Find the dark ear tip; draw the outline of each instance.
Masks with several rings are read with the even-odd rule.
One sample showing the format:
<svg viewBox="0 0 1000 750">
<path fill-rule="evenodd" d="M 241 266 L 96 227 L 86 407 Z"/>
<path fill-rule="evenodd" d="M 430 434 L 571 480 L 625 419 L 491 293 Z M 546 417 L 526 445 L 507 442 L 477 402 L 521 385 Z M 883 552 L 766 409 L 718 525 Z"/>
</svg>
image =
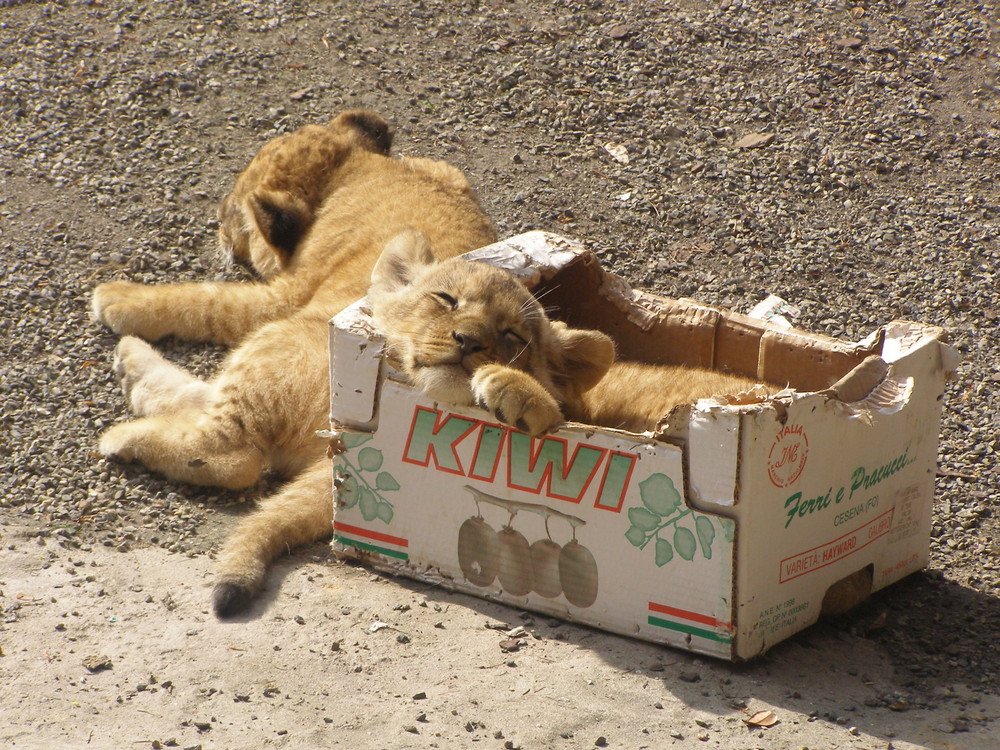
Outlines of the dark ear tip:
<svg viewBox="0 0 1000 750">
<path fill-rule="evenodd" d="M 387 121 L 376 113 L 366 110 L 355 110 L 344 113 L 337 118 L 336 122 L 355 129 L 371 141 L 381 153 L 388 154 L 391 148 L 393 137 L 393 133 Z"/>
<path fill-rule="evenodd" d="M 282 257 L 284 264 L 293 255 L 299 243 L 311 223 L 311 218 L 308 214 L 308 208 L 287 194 L 252 194 L 248 200 L 260 233 Z"/>
<path fill-rule="evenodd" d="M 220 582 L 215 584 L 212 594 L 212 601 L 213 611 L 219 619 L 224 619 L 244 612 L 252 602 L 254 598 L 253 592 L 232 582 Z"/>
</svg>

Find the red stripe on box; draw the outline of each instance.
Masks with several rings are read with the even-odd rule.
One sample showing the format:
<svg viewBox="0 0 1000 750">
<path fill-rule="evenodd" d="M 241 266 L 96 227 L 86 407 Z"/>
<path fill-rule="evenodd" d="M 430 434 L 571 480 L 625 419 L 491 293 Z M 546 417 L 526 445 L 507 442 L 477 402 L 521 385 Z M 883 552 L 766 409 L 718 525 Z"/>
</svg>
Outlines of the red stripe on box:
<svg viewBox="0 0 1000 750">
<path fill-rule="evenodd" d="M 405 548 L 408 547 L 408 540 L 363 528 L 335 521 L 334 524 L 334 529 L 341 532 L 358 536 Z"/>
</svg>

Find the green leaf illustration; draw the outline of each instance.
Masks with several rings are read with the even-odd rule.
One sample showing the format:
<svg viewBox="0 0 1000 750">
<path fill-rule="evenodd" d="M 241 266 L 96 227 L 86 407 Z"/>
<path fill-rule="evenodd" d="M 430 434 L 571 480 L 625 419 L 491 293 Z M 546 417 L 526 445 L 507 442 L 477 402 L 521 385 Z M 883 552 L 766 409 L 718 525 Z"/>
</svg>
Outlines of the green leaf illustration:
<svg viewBox="0 0 1000 750">
<path fill-rule="evenodd" d="M 670 477 L 662 473 L 656 473 L 639 483 L 640 494 L 643 504 L 652 513 L 662 517 L 666 517 L 673 513 L 681 505 L 681 498 Z"/>
<path fill-rule="evenodd" d="M 703 556 L 707 559 L 712 559 L 712 544 L 716 534 L 714 526 L 709 518 L 705 516 L 696 516 L 695 522 L 697 535 L 701 544 Z"/>
<path fill-rule="evenodd" d="M 693 559 L 697 546 L 694 534 L 687 528 L 680 526 L 675 526 L 673 543 L 678 554 L 684 559 L 690 561 Z"/>
<path fill-rule="evenodd" d="M 654 530 L 661 523 L 661 518 L 655 514 L 642 507 L 633 507 L 628 510 L 628 516 L 632 526 L 647 532 Z"/>
<path fill-rule="evenodd" d="M 340 434 L 345 447 L 349 450 L 357 447 L 371 440 L 373 436 L 363 433 L 355 433 L 345 432 Z"/>
<path fill-rule="evenodd" d="M 657 566 L 662 566 L 668 563 L 673 559 L 674 551 L 672 545 L 666 540 L 657 538 L 655 548 L 655 562 Z"/>
<path fill-rule="evenodd" d="M 353 507 L 358 503 L 359 497 L 357 480 L 353 476 L 347 475 L 341 484 L 337 489 L 337 496 L 340 507 L 347 508 Z"/>
<path fill-rule="evenodd" d="M 376 488 L 381 491 L 394 491 L 400 489 L 400 486 L 393 476 L 387 472 L 383 471 L 378 474 L 376 478 Z"/>
<path fill-rule="evenodd" d="M 386 501 L 382 501 L 377 504 L 376 513 L 378 519 L 386 523 L 391 523 L 394 513 L 392 505 Z"/>
<path fill-rule="evenodd" d="M 367 521 L 373 521 L 378 515 L 378 501 L 374 494 L 367 487 L 361 487 L 358 492 L 359 496 L 359 506 L 362 517 Z"/>
<path fill-rule="evenodd" d="M 734 542 L 735 534 L 735 524 L 733 521 L 726 519 L 718 519 L 722 527 L 725 540 L 730 544 Z"/>
<path fill-rule="evenodd" d="M 358 455 L 358 465 L 364 471 L 376 471 L 382 466 L 383 460 L 383 456 L 380 450 L 370 447 L 366 447 L 361 450 Z"/>
<path fill-rule="evenodd" d="M 635 547 L 640 547 L 646 543 L 646 534 L 642 529 L 635 526 L 631 526 L 625 535 L 626 539 Z"/>
</svg>

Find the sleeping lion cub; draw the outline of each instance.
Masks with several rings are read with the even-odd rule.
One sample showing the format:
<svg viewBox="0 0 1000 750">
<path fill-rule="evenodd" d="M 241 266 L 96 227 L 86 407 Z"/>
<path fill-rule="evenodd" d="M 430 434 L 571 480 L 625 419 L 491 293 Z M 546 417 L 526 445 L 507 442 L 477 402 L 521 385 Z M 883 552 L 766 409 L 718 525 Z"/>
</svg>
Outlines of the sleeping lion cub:
<svg viewBox="0 0 1000 750">
<path fill-rule="evenodd" d="M 409 227 L 422 232 L 438 257 L 445 258 L 491 243 L 495 235 L 463 174 L 444 163 L 418 158 L 389 158 L 391 135 L 387 122 L 369 111 L 348 111 L 325 127 L 309 126 L 266 144 L 238 179 L 235 189 L 220 205 L 220 242 L 233 256 L 250 261 L 266 281 L 258 283 L 191 283 L 150 286 L 121 281 L 102 284 L 94 291 L 92 307 L 95 318 L 123 336 L 117 348 L 114 368 L 135 419 L 112 427 L 100 439 L 101 454 L 124 461 L 137 461 L 175 480 L 234 489 L 254 485 L 266 467 L 292 479 L 239 525 L 223 548 L 213 595 L 214 612 L 225 617 L 246 608 L 262 585 L 267 566 L 279 553 L 330 534 L 332 517 L 331 473 L 325 443 L 314 432 L 329 425 L 328 324 L 330 317 L 365 294 L 373 267 L 387 241 Z M 203 381 L 167 361 L 147 343 L 169 335 L 188 340 L 212 341 L 236 347 L 213 380 Z"/>
<path fill-rule="evenodd" d="M 375 267 L 368 296 L 374 322 L 385 337 L 390 360 L 412 383 L 442 402 L 484 407 L 502 422 L 536 436 L 565 419 L 640 432 L 651 429 L 675 406 L 718 394 L 737 394 L 759 385 L 751 379 L 704 369 L 616 361 L 613 340 L 599 331 L 574 329 L 548 319 L 541 305 L 522 284 L 506 271 L 460 258 L 437 261 L 424 237 L 409 231 L 391 240 Z M 781 387 L 766 385 L 767 392 L 777 392 Z"/>
</svg>

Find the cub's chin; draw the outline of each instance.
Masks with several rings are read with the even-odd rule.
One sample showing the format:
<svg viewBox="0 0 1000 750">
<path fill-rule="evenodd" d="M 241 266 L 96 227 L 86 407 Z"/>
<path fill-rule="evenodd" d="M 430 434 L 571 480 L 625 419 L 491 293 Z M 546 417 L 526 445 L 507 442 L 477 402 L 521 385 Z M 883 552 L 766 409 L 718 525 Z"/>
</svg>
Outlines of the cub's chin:
<svg viewBox="0 0 1000 750">
<path fill-rule="evenodd" d="M 436 400 L 462 406 L 473 405 L 470 376 L 460 364 L 425 366 L 413 373 L 412 378 L 415 385 Z"/>
</svg>

